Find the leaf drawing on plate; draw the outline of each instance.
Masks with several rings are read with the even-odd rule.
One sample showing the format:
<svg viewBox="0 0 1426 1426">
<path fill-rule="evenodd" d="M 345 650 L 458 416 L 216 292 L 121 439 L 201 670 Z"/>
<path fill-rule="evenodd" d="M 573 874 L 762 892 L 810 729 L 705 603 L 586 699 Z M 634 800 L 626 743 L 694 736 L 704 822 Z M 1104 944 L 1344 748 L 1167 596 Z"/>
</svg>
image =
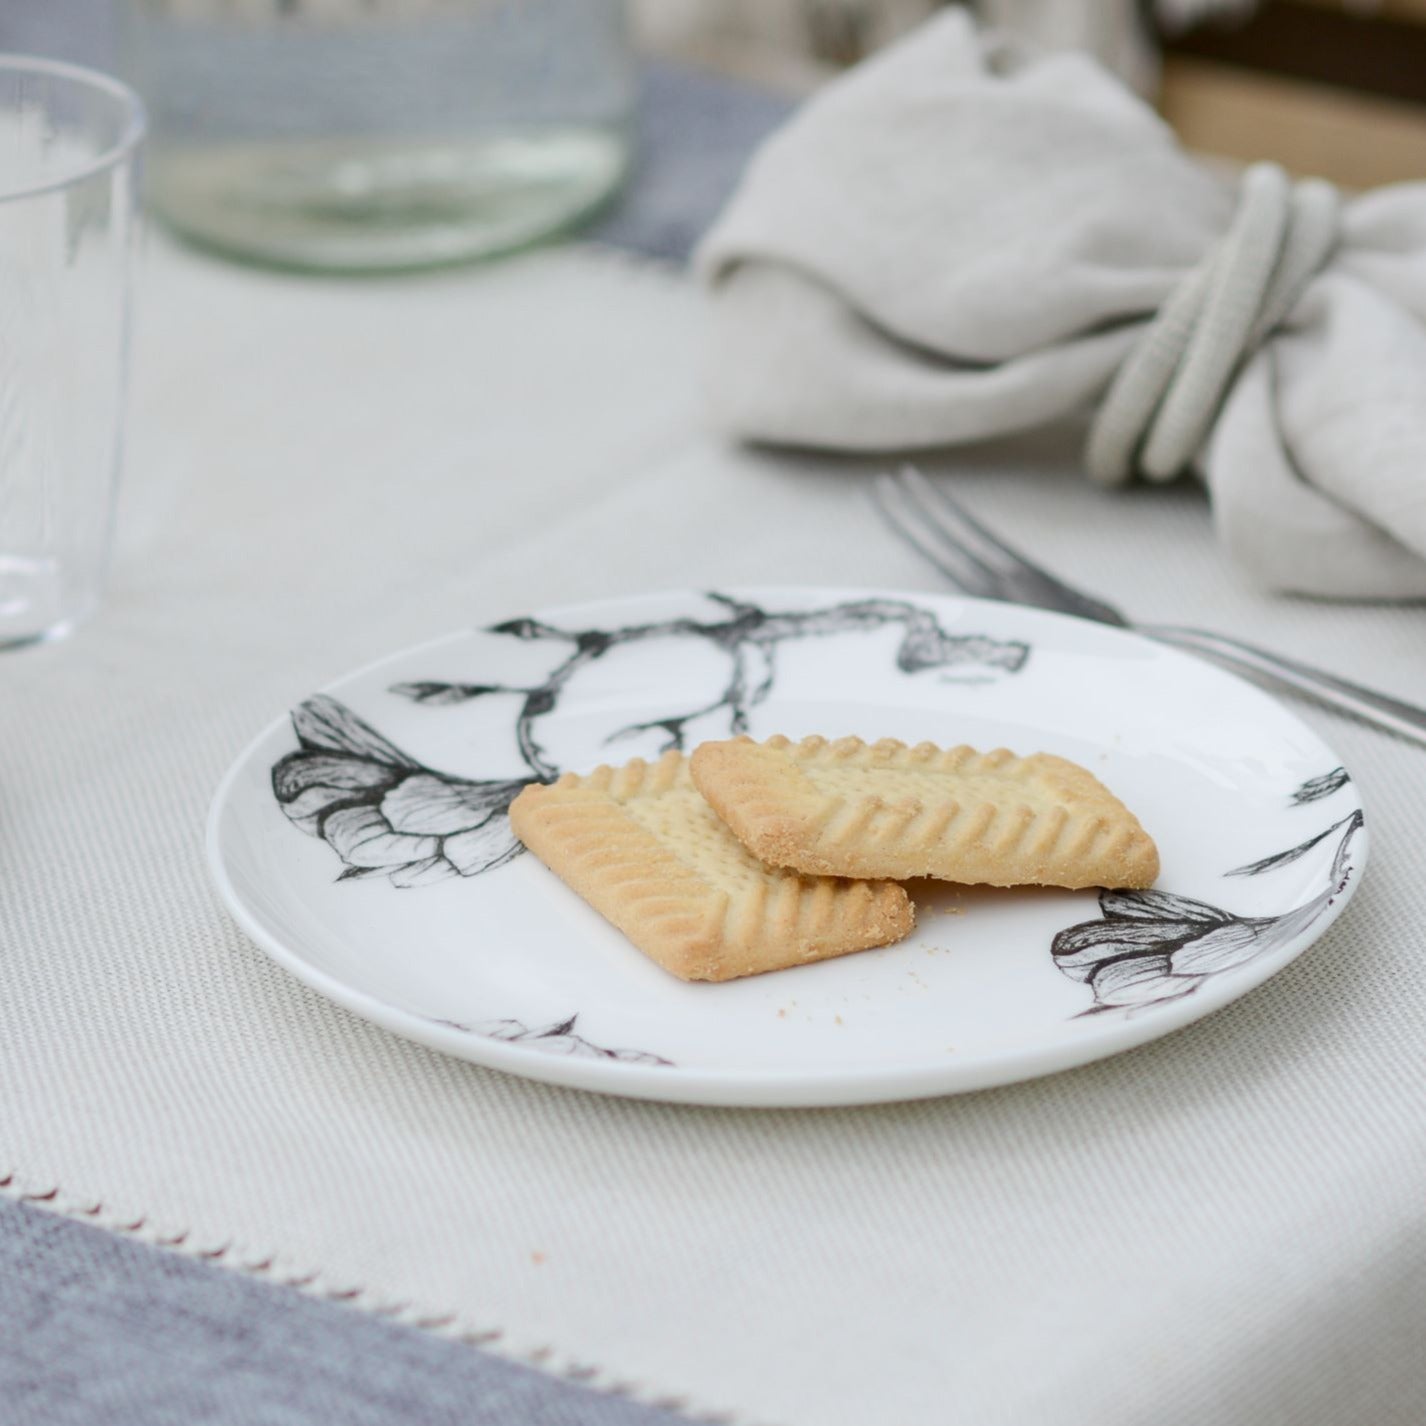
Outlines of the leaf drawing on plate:
<svg viewBox="0 0 1426 1426">
<path fill-rule="evenodd" d="M 329 695 L 315 695 L 293 711 L 292 722 L 299 746 L 275 763 L 271 775 L 273 793 L 286 816 L 303 831 L 326 842 L 345 864 L 339 880 L 385 876 L 398 888 L 415 887 L 452 876 L 472 876 L 508 862 L 522 850 L 509 828 L 507 808 L 529 779 L 477 781 L 453 776 L 420 765 Z"/>
<path fill-rule="evenodd" d="M 1255 876 L 1287 865 L 1297 860 L 1356 817 L 1360 826 L 1360 810 L 1334 823 L 1322 831 L 1291 848 L 1228 871 L 1227 876 Z M 1339 766 L 1327 773 L 1305 781 L 1291 794 L 1290 805 L 1294 807 L 1310 805 L 1332 796 L 1351 781 L 1345 769 Z"/>
<path fill-rule="evenodd" d="M 1115 1009 L 1131 1013 L 1189 995 L 1212 976 L 1240 967 L 1291 942 L 1316 920 L 1345 888 L 1351 873 L 1350 847 L 1364 820 L 1359 809 L 1300 846 L 1228 874 L 1257 875 L 1287 865 L 1335 833 L 1341 834 L 1323 888 L 1297 908 L 1276 916 L 1243 916 L 1191 898 L 1158 891 L 1103 891 L 1098 898 L 1102 919 L 1062 929 L 1053 939 L 1051 952 L 1058 970 L 1093 990 L 1094 1004 L 1080 1015 L 1091 1015 Z"/>
<path fill-rule="evenodd" d="M 467 1024 L 449 1020 L 437 1020 L 433 1022 L 461 1032 L 476 1034 L 503 1041 L 523 1043 L 545 1052 L 588 1058 L 606 1059 L 626 1063 L 673 1067 L 673 1062 L 650 1052 L 623 1048 L 610 1049 L 595 1044 L 574 1032 L 577 1015 L 571 1015 L 565 1020 L 543 1027 L 532 1028 L 515 1019 L 503 1019 Z"/>
<path fill-rule="evenodd" d="M 1305 781 L 1292 793 L 1291 802 L 1295 805 L 1306 805 L 1333 795 L 1350 782 L 1350 777 L 1344 767 L 1339 766 L 1327 773 Z"/>
<path fill-rule="evenodd" d="M 1224 875 L 1231 876 L 1255 876 L 1287 865 L 1299 859 L 1334 833 L 1355 819 L 1356 825 L 1361 825 L 1362 812 L 1356 811 L 1294 847 L 1231 870 Z"/>
</svg>

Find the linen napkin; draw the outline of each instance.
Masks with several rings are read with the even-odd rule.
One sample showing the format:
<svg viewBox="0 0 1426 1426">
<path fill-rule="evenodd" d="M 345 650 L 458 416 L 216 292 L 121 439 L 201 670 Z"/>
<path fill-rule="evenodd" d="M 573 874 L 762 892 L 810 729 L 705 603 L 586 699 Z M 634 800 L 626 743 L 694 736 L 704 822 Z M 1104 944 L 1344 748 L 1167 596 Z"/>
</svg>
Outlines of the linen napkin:
<svg viewBox="0 0 1426 1426">
<path fill-rule="evenodd" d="M 710 386 L 715 419 L 741 438 L 862 451 L 930 448 L 1004 434 L 1094 409 L 1085 464 L 1097 481 L 1166 480 L 1194 468 L 1208 481 L 1221 540 L 1257 581 L 1272 588 L 1341 597 L 1426 597 L 1426 184 L 1395 185 L 1347 201 L 1324 181 L 1295 182 L 1267 163 L 1229 180 L 1191 159 L 1149 107 L 1083 55 L 1033 55 L 950 11 L 826 88 L 763 146 L 696 258 L 711 301 Z"/>
</svg>

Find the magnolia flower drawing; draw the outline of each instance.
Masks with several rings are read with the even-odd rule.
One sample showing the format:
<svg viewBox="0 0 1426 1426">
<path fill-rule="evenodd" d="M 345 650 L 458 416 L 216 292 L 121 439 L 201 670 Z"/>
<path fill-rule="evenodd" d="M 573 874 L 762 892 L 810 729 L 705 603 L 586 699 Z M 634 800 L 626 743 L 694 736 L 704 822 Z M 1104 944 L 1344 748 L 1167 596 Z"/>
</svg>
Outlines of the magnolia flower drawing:
<svg viewBox="0 0 1426 1426">
<path fill-rule="evenodd" d="M 328 843 L 345 865 L 340 880 L 386 876 L 395 887 L 411 888 L 454 875 L 472 876 L 509 862 L 522 849 L 508 826 L 508 806 L 529 780 L 470 780 L 431 770 L 414 761 L 334 698 L 319 694 L 301 704 L 291 715 L 299 749 L 284 756 L 272 769 L 272 791 L 285 814 L 296 826 Z"/>
<path fill-rule="evenodd" d="M 1091 1015 L 1111 1010 L 1133 1011 L 1189 996 L 1210 977 L 1246 964 L 1288 943 L 1313 924 L 1343 891 L 1352 872 L 1351 847 L 1365 820 L 1358 808 L 1314 836 L 1289 849 L 1227 872 L 1228 877 L 1259 876 L 1295 862 L 1335 834 L 1338 842 L 1322 888 L 1296 908 L 1275 916 L 1243 916 L 1195 899 L 1159 891 L 1103 891 L 1099 898 L 1102 919 L 1074 925 L 1056 934 L 1051 946 L 1056 968 L 1092 989 L 1095 1004 L 1081 1014 Z M 1301 785 L 1292 796 L 1292 806 L 1304 806 L 1332 795 L 1347 783 L 1346 773 L 1338 769 Z"/>
</svg>

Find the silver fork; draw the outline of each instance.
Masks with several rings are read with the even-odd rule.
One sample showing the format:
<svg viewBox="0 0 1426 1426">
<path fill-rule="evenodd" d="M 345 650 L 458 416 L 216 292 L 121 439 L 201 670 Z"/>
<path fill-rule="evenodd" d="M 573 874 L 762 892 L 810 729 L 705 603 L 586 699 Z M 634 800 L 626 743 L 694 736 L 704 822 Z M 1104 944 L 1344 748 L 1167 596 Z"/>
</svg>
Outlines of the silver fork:
<svg viewBox="0 0 1426 1426">
<path fill-rule="evenodd" d="M 1419 707 L 1236 638 L 1201 629 L 1135 623 L 1118 608 L 1064 582 L 1014 550 L 913 467 L 905 467 L 896 475 L 880 475 L 873 486 L 877 505 L 893 529 L 967 594 L 1057 611 L 1132 630 L 1157 641 L 1200 654 L 1426 745 L 1426 710 Z"/>
</svg>

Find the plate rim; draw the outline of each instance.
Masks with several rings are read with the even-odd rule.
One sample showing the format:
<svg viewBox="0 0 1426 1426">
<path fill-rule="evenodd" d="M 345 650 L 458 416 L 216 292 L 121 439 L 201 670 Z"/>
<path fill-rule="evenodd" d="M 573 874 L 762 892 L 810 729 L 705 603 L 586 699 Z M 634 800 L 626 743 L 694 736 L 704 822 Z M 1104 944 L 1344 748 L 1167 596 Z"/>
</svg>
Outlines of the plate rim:
<svg viewBox="0 0 1426 1426">
<path fill-rule="evenodd" d="M 272 718 L 244 744 L 215 787 L 205 820 L 205 861 L 222 905 L 248 939 L 298 981 L 344 1009 L 392 1033 L 465 1061 L 534 1081 L 632 1099 L 726 1107 L 777 1108 L 862 1105 L 937 1097 L 1026 1081 L 1114 1056 L 1185 1028 L 1258 988 L 1323 937 L 1352 900 L 1368 865 L 1371 837 L 1368 818 L 1355 834 L 1352 877 L 1309 926 L 1274 951 L 1144 1015 L 1119 1017 L 1101 1034 L 1037 1049 L 1018 1047 L 977 1053 L 974 1060 L 858 1068 L 852 1071 L 769 1068 L 739 1069 L 655 1065 L 561 1055 L 440 1024 L 354 987 L 308 962 L 254 916 L 232 882 L 221 846 L 221 824 L 236 784 L 259 750 L 290 723 L 291 709 Z M 1172 659 L 1184 659 L 1249 689 L 1337 759 L 1336 751 L 1294 711 L 1252 681 L 1180 649 L 1158 645 L 1139 632 L 1049 610 L 982 599 L 952 591 L 922 591 L 873 586 L 740 584 L 718 589 L 734 597 L 907 598 L 995 608 L 1143 644 Z M 389 663 L 485 632 L 485 626 L 468 626 L 394 650 L 331 679 L 312 693 L 331 693 Z M 551 619 L 601 606 L 654 603 L 704 595 L 706 591 L 687 587 L 635 592 L 542 607 L 525 616 Z M 1366 811 L 1359 784 L 1348 770 L 1358 809 Z"/>
</svg>

